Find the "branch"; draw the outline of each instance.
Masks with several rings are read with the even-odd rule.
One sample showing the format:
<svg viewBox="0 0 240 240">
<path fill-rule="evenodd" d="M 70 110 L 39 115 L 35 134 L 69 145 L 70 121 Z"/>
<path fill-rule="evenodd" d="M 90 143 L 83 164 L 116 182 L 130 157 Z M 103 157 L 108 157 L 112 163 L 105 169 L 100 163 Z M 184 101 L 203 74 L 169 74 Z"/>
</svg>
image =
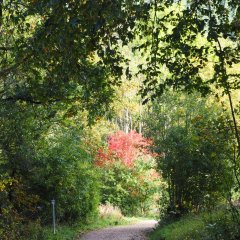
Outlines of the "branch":
<svg viewBox="0 0 240 240">
<path fill-rule="evenodd" d="M 12 47 L 8 47 L 0 46 L 0 51 L 9 51 L 15 49 Z"/>
<path fill-rule="evenodd" d="M 0 27 L 2 26 L 3 18 L 2 20 L 3 16 L 3 0 L 0 0 Z"/>
<path fill-rule="evenodd" d="M 233 122 L 235 135 L 237 141 L 238 149 L 238 158 L 240 155 L 240 137 L 236 119 L 234 110 L 233 103 L 232 99 L 231 92 L 227 83 L 228 77 L 226 70 L 225 61 L 224 51 L 222 47 L 221 43 L 218 37 L 215 40 L 219 48 L 219 50 L 221 54 L 219 57 L 222 69 L 221 68 L 222 74 L 222 81 L 224 89 L 227 93 L 228 98 L 230 107 L 231 114 Z M 210 14 L 210 20 L 211 18 L 211 5 L 209 0 L 208 2 Z"/>
<path fill-rule="evenodd" d="M 225 59 L 223 54 L 223 50 L 220 42 L 218 38 L 216 40 L 219 47 L 220 51 L 222 54 L 222 56 L 220 56 L 220 60 L 222 65 L 222 72 L 223 74 L 222 79 L 224 90 L 226 90 L 229 101 L 230 109 L 234 126 L 235 136 L 237 141 L 238 147 L 238 158 L 240 155 L 240 138 L 239 131 L 237 125 L 237 121 L 235 115 L 231 93 L 231 92 L 227 83 L 228 76 L 226 72 L 225 61 L 224 61 Z"/>
<path fill-rule="evenodd" d="M 238 128 L 237 123 L 236 116 L 235 118 L 235 113 L 233 105 L 232 98 L 230 91 L 228 89 L 227 93 L 229 101 L 231 112 L 233 122 L 234 126 L 235 134 L 237 140 L 238 148 L 238 158 L 240 155 L 240 137 Z"/>
<path fill-rule="evenodd" d="M 11 101 L 15 102 L 20 101 L 26 102 L 32 104 L 41 105 L 53 103 L 62 101 L 64 99 L 57 99 L 45 101 L 34 100 L 32 97 L 28 96 L 14 96 L 16 97 L 11 97 L 3 98 L 0 100 L 7 101 Z"/>
</svg>

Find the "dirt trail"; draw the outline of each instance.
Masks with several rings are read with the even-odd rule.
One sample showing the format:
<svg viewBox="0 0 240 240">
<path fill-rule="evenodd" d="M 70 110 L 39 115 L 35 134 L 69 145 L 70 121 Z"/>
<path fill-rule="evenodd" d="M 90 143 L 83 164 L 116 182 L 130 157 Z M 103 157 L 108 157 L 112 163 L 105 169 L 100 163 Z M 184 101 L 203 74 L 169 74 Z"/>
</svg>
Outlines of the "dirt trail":
<svg viewBox="0 0 240 240">
<path fill-rule="evenodd" d="M 152 230 L 157 224 L 157 221 L 151 220 L 146 220 L 135 224 L 124 226 L 111 227 L 94 231 L 88 233 L 79 238 L 81 239 L 79 240 L 147 240 L 146 234 Z"/>
</svg>

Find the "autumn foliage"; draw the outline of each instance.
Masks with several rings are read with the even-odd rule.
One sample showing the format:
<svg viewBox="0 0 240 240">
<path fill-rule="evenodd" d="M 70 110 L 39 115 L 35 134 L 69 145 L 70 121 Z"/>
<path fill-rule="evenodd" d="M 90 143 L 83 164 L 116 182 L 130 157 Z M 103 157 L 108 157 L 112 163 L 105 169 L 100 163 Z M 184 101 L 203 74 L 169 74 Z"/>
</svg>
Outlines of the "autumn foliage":
<svg viewBox="0 0 240 240">
<path fill-rule="evenodd" d="M 151 140 L 145 138 L 140 134 L 135 131 L 131 131 L 129 134 L 122 131 L 118 131 L 108 137 L 107 146 L 104 148 L 100 148 L 96 157 L 95 164 L 100 168 L 102 185 L 101 188 L 102 198 L 101 200 L 103 205 L 109 203 L 120 208 L 124 215 L 141 215 L 149 212 L 156 207 L 160 182 L 160 177 L 155 168 L 156 166 L 154 157 L 149 148 L 152 144 Z"/>
<path fill-rule="evenodd" d="M 129 167 L 133 167 L 134 165 L 134 161 L 140 157 L 142 156 L 146 156 L 151 155 L 150 150 L 149 152 L 149 147 L 152 143 L 151 140 L 145 138 L 140 134 L 135 131 L 131 131 L 130 133 L 126 133 L 122 131 L 119 131 L 108 137 L 108 145 L 106 149 L 103 148 L 99 149 L 96 159 L 96 162 L 95 162 L 97 166 L 104 166 L 108 164 L 110 164 L 116 161 L 116 160 L 120 160 L 125 166 Z"/>
</svg>

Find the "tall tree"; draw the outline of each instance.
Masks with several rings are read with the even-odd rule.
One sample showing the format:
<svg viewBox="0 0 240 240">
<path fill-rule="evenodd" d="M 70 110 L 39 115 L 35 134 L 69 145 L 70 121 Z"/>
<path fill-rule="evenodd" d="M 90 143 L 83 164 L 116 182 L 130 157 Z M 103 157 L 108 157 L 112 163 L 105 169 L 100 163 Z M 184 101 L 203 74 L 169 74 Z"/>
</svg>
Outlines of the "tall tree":
<svg viewBox="0 0 240 240">
<path fill-rule="evenodd" d="M 199 91 L 204 95 L 211 93 L 215 94 L 220 93 L 227 96 L 229 100 L 230 111 L 232 118 L 234 133 L 238 147 L 238 156 L 240 153 L 240 140 L 233 100 L 232 96 L 233 92 L 240 89 L 239 72 L 235 70 L 240 61 L 238 54 L 239 50 L 239 2 L 234 0 L 216 0 L 212 1 L 208 0 L 200 1 L 196 0 L 182 1 L 167 0 L 161 1 L 155 0 L 153 5 L 152 24 L 140 24 L 140 29 L 144 35 L 151 36 L 141 47 L 147 49 L 151 44 L 151 55 L 148 59 L 148 65 L 142 68 L 142 72 L 146 74 L 145 86 L 142 92 L 146 99 L 153 98 L 157 95 L 160 95 L 165 89 L 170 87 L 176 89 L 191 92 L 195 89 Z M 203 74 L 208 66 L 212 73 L 208 76 Z"/>
<path fill-rule="evenodd" d="M 208 103 L 205 99 L 202 99 L 196 94 L 188 96 L 188 95 L 173 94 L 169 92 L 154 102 L 151 109 L 146 116 L 147 127 L 145 133 L 153 137 L 155 151 L 158 153 L 158 160 L 159 168 L 168 184 L 168 189 L 170 204 L 169 210 L 182 212 L 187 211 L 198 211 L 207 207 L 211 207 L 216 204 L 217 200 L 223 196 L 229 199 L 229 194 L 233 185 L 232 169 L 231 154 L 232 146 L 230 130 L 224 121 L 224 114 L 217 105 Z"/>
</svg>

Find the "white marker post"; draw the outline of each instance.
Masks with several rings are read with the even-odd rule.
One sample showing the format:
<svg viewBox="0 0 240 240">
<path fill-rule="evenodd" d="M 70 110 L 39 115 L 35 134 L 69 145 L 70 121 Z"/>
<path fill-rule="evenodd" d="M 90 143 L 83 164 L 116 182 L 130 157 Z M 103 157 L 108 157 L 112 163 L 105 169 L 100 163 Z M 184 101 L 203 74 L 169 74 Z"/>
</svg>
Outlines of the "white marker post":
<svg viewBox="0 0 240 240">
<path fill-rule="evenodd" d="M 52 206 L 52 210 L 53 224 L 53 231 L 55 235 L 56 232 L 56 222 L 55 207 L 55 200 L 51 200 Z"/>
</svg>

